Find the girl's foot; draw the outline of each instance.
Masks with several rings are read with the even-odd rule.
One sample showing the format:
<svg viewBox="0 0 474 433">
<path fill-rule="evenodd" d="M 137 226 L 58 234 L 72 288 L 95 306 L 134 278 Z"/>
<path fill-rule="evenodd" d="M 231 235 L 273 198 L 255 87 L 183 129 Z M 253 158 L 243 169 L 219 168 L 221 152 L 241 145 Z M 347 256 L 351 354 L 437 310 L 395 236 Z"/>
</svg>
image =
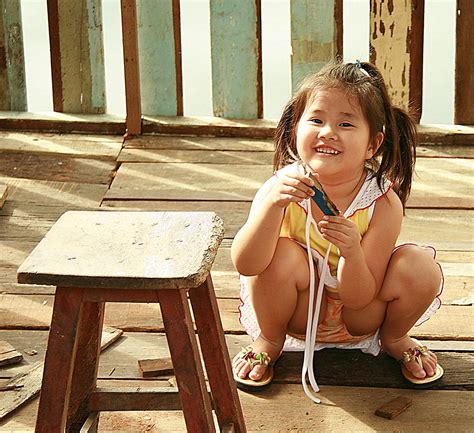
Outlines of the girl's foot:
<svg viewBox="0 0 474 433">
<path fill-rule="evenodd" d="M 252 368 L 247 360 L 242 358 L 241 353 L 239 353 L 234 358 L 232 363 L 234 374 L 240 378 L 245 379 L 247 377 L 252 380 L 257 381 L 262 377 L 269 366 L 262 364 L 256 364 Z M 272 364 L 277 360 L 281 353 L 284 341 L 280 343 L 275 342 L 268 339 L 261 334 L 250 346 L 254 354 L 266 352 L 270 358 L 270 363 Z"/>
<path fill-rule="evenodd" d="M 421 379 L 428 377 L 434 376 L 437 370 L 437 356 L 429 350 L 425 356 L 421 356 L 422 367 L 417 363 L 415 359 L 402 363 L 408 371 L 416 378 Z M 404 360 L 404 352 L 410 353 L 410 351 L 420 346 L 420 343 L 412 339 L 407 334 L 399 340 L 388 340 L 386 339 L 382 340 L 382 346 L 385 352 L 386 352 L 397 361 Z"/>
</svg>

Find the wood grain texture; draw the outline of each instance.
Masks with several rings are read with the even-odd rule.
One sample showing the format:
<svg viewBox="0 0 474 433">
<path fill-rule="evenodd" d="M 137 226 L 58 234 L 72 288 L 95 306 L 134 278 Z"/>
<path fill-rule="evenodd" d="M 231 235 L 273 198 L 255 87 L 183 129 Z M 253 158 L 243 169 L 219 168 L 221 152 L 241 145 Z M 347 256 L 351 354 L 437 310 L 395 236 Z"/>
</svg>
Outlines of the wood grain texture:
<svg viewBox="0 0 474 433">
<path fill-rule="evenodd" d="M 246 433 L 245 423 L 239 399 L 226 344 L 218 307 L 211 278 L 209 275 L 207 280 L 197 288 L 189 292 L 202 353 L 210 386 L 216 414 L 220 428 L 233 423 L 236 433 Z"/>
<path fill-rule="evenodd" d="M 474 5 L 472 1 L 466 0 L 457 0 L 456 5 L 456 44 L 455 69 L 454 122 L 457 124 L 474 125 L 474 107 L 472 103 L 474 99 L 474 66 L 472 60 L 474 56 Z"/>
<path fill-rule="evenodd" d="M 47 351 L 45 359 L 44 369 L 36 427 L 36 431 L 62 431 L 66 427 L 67 417 L 67 411 L 71 391 L 70 382 L 73 372 L 76 347 L 75 341 L 80 317 L 81 304 L 83 289 L 58 289 L 55 298 L 55 307 L 52 319 Z"/>
<path fill-rule="evenodd" d="M 1 153 L 11 152 L 15 153 L 42 154 L 59 156 L 68 155 L 84 158 L 106 160 L 111 160 L 115 161 L 119 154 L 122 147 L 122 143 L 123 139 L 119 136 L 64 134 L 38 133 L 0 132 L 1 148 Z"/>
<path fill-rule="evenodd" d="M 138 0 L 137 6 L 138 48 L 139 52 L 141 97 L 142 112 L 147 115 L 155 115 L 174 116 L 178 115 L 178 75 L 182 71 L 178 71 L 176 53 L 180 56 L 181 47 L 176 46 L 175 34 L 174 9 L 176 1 L 170 0 L 157 2 L 152 0 Z M 178 10 L 179 15 L 179 4 L 177 4 Z M 180 93 L 182 99 L 182 89 Z"/>
<path fill-rule="evenodd" d="M 269 389 L 257 395 L 243 392 L 239 393 L 242 403 L 248 431 L 256 431 L 264 429 L 268 431 L 314 431 L 315 425 L 322 430 L 348 433 L 352 431 L 365 432 L 386 431 L 388 424 L 393 431 L 419 431 L 424 429 L 436 431 L 442 428 L 458 431 L 469 431 L 474 421 L 473 411 L 465 411 L 472 403 L 474 391 L 450 391 L 428 390 L 420 392 L 419 390 L 382 388 L 323 386 L 320 394 L 323 404 L 316 406 L 305 397 L 301 389 L 301 384 L 273 384 Z M 158 426 L 163 433 L 174 433 L 186 430 L 182 413 L 178 411 L 156 411 L 145 414 L 149 418 L 144 419 L 143 413 L 123 412 L 103 412 L 100 417 L 101 428 L 106 431 L 116 431 L 117 425 L 124 426 L 131 431 L 153 431 Z M 373 412 L 383 402 L 392 399 L 399 395 L 405 396 L 413 400 L 413 406 L 401 416 L 390 421 L 374 416 Z M 1 425 L 5 430 L 20 429 L 33 429 L 36 407 L 33 403 L 20 411 Z M 154 386 L 148 381 L 111 381 L 103 381 L 101 386 L 124 387 L 141 387 Z"/>
<path fill-rule="evenodd" d="M 379 0 L 371 0 L 370 25 L 370 61 L 376 65 L 381 71 L 394 104 L 403 107 L 412 112 L 417 121 L 421 118 L 422 94 L 423 50 L 424 4 L 424 0 L 389 1 Z"/>
<path fill-rule="evenodd" d="M 163 317 L 167 339 L 174 367 L 179 394 L 188 432 L 202 433 L 215 431 L 212 419 L 211 404 L 205 383 L 203 371 L 188 303 L 187 295 L 185 290 L 161 290 L 157 293 Z"/>
<path fill-rule="evenodd" d="M 122 33 L 124 65 L 126 105 L 126 110 L 127 114 L 126 123 L 127 132 L 132 135 L 141 134 L 141 93 L 140 82 L 139 59 L 138 45 L 136 0 L 121 0 Z"/>
<path fill-rule="evenodd" d="M 211 267 L 218 247 L 223 236 L 223 224 L 220 218 L 211 212 L 184 213 L 72 211 L 64 213 L 40 243 L 20 267 L 18 271 L 18 282 L 46 284 L 62 286 L 141 289 L 161 289 L 192 288 L 201 284 L 207 276 Z M 193 249 L 189 249 L 186 245 L 193 245 Z"/>
<path fill-rule="evenodd" d="M 338 48 L 338 25 L 336 18 L 337 0 L 292 0 L 290 4 L 291 26 L 291 45 L 292 49 L 291 62 L 291 79 L 293 92 L 297 89 L 298 85 L 305 76 L 318 71 L 326 64 L 335 58 Z"/>
<path fill-rule="evenodd" d="M 75 1 L 71 0 L 61 1 L 54 0 L 48 2 L 48 17 L 51 53 L 51 65 L 53 85 L 53 105 L 55 111 L 74 113 L 104 113 L 106 108 L 105 97 L 105 75 L 102 21 L 102 8 L 100 0 L 87 0 Z"/>
<path fill-rule="evenodd" d="M 21 11 L 21 3 L 18 1 L 0 0 L 0 9 L 2 12 L 0 15 L 0 110 L 11 111 L 27 111 L 25 67 L 22 26 Z"/>
<path fill-rule="evenodd" d="M 259 118 L 263 113 L 261 105 L 262 98 L 261 73 L 261 54 L 258 41 L 261 37 L 259 33 L 260 23 L 260 0 L 210 0 L 211 56 L 212 74 L 213 111 L 215 116 L 230 118 Z"/>
</svg>

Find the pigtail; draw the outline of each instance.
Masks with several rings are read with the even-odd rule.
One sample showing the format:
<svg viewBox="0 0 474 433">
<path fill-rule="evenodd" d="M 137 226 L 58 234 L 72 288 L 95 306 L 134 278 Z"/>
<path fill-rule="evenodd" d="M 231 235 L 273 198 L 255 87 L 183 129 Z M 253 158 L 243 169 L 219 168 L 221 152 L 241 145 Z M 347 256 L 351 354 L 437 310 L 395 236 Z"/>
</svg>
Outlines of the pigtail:
<svg viewBox="0 0 474 433">
<path fill-rule="evenodd" d="M 393 107 L 395 125 L 394 126 L 395 132 L 398 136 L 392 148 L 390 160 L 385 163 L 382 158 L 382 166 L 386 167 L 386 176 L 394 182 L 394 188 L 401 200 L 404 209 L 410 193 L 416 157 L 417 134 L 415 122 L 406 111 L 398 107 Z"/>
<path fill-rule="evenodd" d="M 293 131 L 294 125 L 294 98 L 292 98 L 285 107 L 282 115 L 276 128 L 274 137 L 275 149 L 273 161 L 273 166 L 275 171 L 290 163 L 291 159 L 291 155 L 288 149 L 290 149 L 296 153 L 295 135 Z"/>
</svg>

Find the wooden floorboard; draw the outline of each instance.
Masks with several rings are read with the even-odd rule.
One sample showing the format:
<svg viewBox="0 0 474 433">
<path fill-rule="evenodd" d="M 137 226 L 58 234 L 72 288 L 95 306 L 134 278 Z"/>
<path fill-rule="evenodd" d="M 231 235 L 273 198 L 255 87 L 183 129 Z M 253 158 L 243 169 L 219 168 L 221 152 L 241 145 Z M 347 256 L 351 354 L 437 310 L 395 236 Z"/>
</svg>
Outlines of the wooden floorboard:
<svg viewBox="0 0 474 433">
<path fill-rule="evenodd" d="M 301 385 L 275 383 L 269 389 L 257 394 L 251 394 L 239 391 L 239 395 L 248 432 L 319 432 L 363 432 L 386 431 L 400 432 L 411 431 L 438 431 L 444 427 L 447 431 L 466 432 L 470 431 L 474 418 L 473 412 L 469 410 L 474 397 L 474 391 L 439 390 L 419 391 L 407 389 L 375 388 L 368 388 L 322 385 L 318 396 L 323 402 L 318 406 L 304 397 Z M 162 433 L 186 432 L 183 415 L 180 411 L 149 412 L 105 412 L 100 415 L 99 432 L 124 431 Z M 33 432 L 36 415 L 38 400 L 34 400 L 0 423 L 0 430 L 5 431 Z M 414 404 L 396 419 L 389 420 L 375 416 L 374 411 L 383 404 L 399 396 L 403 396 L 412 400 Z M 97 384 L 101 386 L 139 386 L 143 388 L 154 385 L 151 381 L 102 381 Z"/>
<path fill-rule="evenodd" d="M 1 150 L 0 182 L 8 186 L 8 198 L 0 212 L 0 340 L 7 341 L 23 353 L 23 363 L 0 368 L 0 379 L 8 379 L 44 356 L 55 288 L 50 286 L 20 285 L 16 283 L 16 269 L 63 212 L 74 209 L 215 211 L 225 220 L 226 234 L 212 270 L 218 303 L 231 356 L 251 341 L 238 321 L 239 283 L 230 259 L 230 245 L 235 234 L 245 221 L 253 194 L 272 172 L 271 163 L 273 145 L 269 139 L 154 136 L 145 136 L 125 141 L 122 151 L 122 137 L 64 134 L 0 132 L 4 145 Z M 417 175 L 399 240 L 432 245 L 438 249 L 437 258 L 443 267 L 445 279 L 444 305 L 433 318 L 411 332 L 435 350 L 446 372 L 438 390 L 419 392 L 407 388 L 396 363 L 385 355 L 376 358 L 359 352 L 323 351 L 315 355 L 316 376 L 321 386 L 323 405 L 316 406 L 307 400 L 300 384 L 302 353 L 285 353 L 275 369 L 275 384 L 260 395 L 240 394 L 249 431 L 375 431 L 439 430 L 468 431 L 474 419 L 466 409 L 473 400 L 474 308 L 473 267 L 474 253 L 472 160 L 474 156 L 474 146 L 454 146 L 453 136 L 443 145 L 418 147 Z M 101 386 L 148 386 L 158 383 L 166 387 L 173 383 L 171 376 L 158 380 L 140 379 L 138 359 L 169 356 L 158 304 L 107 304 L 105 320 L 107 324 L 127 331 L 123 337 L 101 355 L 99 373 Z M 186 431 L 180 412 L 102 413 L 98 431 Z M 33 431 L 37 401 L 33 401 L 0 424 L 0 431 Z M 410 408 L 394 420 L 390 421 L 374 416 L 375 409 L 400 394 L 415 401 Z"/>
<path fill-rule="evenodd" d="M 122 147 L 123 138 L 119 136 L 72 134 L 42 133 L 36 132 L 25 133 L 12 131 L 6 132 L 0 132 L 0 139 L 1 143 L 0 158 L 9 153 L 17 153 L 40 154 L 60 156 L 68 155 L 77 157 L 95 159 L 115 161 L 119 155 Z"/>
</svg>

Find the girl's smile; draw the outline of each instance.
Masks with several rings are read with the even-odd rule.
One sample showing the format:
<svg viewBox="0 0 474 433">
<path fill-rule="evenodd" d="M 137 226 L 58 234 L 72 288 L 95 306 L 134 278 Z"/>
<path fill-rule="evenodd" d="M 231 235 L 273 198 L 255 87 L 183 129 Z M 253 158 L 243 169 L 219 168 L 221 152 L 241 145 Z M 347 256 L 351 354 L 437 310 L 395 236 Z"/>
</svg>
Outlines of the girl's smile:
<svg viewBox="0 0 474 433">
<path fill-rule="evenodd" d="M 320 177 L 332 176 L 336 175 L 353 177 L 364 170 L 366 160 L 372 157 L 383 139 L 383 134 L 378 138 L 376 146 L 370 145 L 370 133 L 369 126 L 356 99 L 351 97 L 345 92 L 336 88 L 331 88 L 324 90 L 319 90 L 308 104 L 298 124 L 296 141 L 298 153 L 304 162 Z"/>
</svg>

